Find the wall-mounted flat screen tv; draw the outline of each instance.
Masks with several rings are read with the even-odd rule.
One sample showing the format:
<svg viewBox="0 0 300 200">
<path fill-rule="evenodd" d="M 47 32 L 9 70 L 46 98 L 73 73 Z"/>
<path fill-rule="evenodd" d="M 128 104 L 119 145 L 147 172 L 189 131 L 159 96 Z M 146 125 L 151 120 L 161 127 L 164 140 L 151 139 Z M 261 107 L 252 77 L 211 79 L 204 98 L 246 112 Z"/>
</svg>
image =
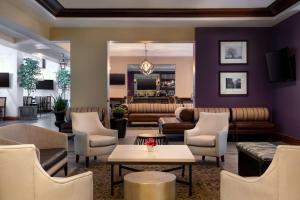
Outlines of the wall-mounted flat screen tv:
<svg viewBox="0 0 300 200">
<path fill-rule="evenodd" d="M 36 89 L 41 90 L 53 90 L 54 88 L 54 81 L 52 80 L 44 80 L 42 81 L 38 81 L 36 85 Z"/>
<path fill-rule="evenodd" d="M 9 73 L 0 73 L 0 87 L 9 87 Z"/>
<path fill-rule="evenodd" d="M 125 83 L 125 74 L 110 74 L 110 85 L 124 85 Z"/>
<path fill-rule="evenodd" d="M 137 90 L 156 90 L 156 79 L 137 79 Z"/>
<path fill-rule="evenodd" d="M 291 55 L 289 48 L 285 48 L 280 50 L 267 53 L 266 55 L 266 59 L 268 72 L 270 82 L 277 82 L 292 81 L 296 80 L 295 57 Z"/>
</svg>

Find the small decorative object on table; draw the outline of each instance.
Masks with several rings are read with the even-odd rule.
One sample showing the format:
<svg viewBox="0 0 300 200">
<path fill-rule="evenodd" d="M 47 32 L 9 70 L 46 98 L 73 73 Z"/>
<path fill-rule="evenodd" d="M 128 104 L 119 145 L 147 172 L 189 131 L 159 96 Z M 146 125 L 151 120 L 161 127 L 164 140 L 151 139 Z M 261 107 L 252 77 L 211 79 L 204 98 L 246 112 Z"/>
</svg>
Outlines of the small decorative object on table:
<svg viewBox="0 0 300 200">
<path fill-rule="evenodd" d="M 147 148 L 148 152 L 153 152 L 154 150 L 154 148 L 157 144 L 156 140 L 153 138 L 149 138 L 145 141 L 145 145 L 147 145 Z"/>
</svg>

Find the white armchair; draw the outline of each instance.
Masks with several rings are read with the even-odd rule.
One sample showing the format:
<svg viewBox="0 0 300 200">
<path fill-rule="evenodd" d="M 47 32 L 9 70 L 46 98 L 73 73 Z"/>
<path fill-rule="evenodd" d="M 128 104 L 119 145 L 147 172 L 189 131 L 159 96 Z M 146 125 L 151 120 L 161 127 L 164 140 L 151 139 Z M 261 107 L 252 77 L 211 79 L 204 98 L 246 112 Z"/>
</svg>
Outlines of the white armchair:
<svg viewBox="0 0 300 200">
<path fill-rule="evenodd" d="M 221 171 L 221 194 L 220 199 L 223 200 L 258 200 L 262 199 L 273 200 L 300 200 L 300 192 L 299 188 L 300 182 L 300 168 L 299 170 L 300 162 L 300 146 L 296 146 L 282 145 L 283 146 L 278 146 L 272 162 L 270 166 L 262 176 L 258 177 L 244 178 L 226 171 Z"/>
<path fill-rule="evenodd" d="M 85 156 L 86 160 L 86 167 L 89 167 L 89 157 L 94 155 L 94 159 L 97 159 L 97 156 L 108 155 L 110 154 L 118 143 L 118 134 L 117 130 L 113 130 L 105 128 L 102 124 L 100 120 L 97 112 L 89 112 L 87 113 L 72 113 L 72 126 L 73 132 L 75 136 L 74 141 L 74 149 L 76 156 L 76 162 L 80 161 L 79 160 L 79 156 Z"/>
<path fill-rule="evenodd" d="M 88 172 L 67 178 L 54 178 L 49 176 L 43 169 L 40 164 L 36 154 L 36 150 L 34 145 L 0 145 L 0 199 L 3 200 L 73 200 L 93 200 L 93 182 L 92 173 Z"/>
<path fill-rule="evenodd" d="M 184 141 L 186 145 L 188 145 L 191 151 L 195 155 L 202 155 L 202 159 L 205 160 L 205 156 L 209 156 L 216 157 L 217 165 L 219 167 L 219 163 L 220 157 L 223 163 L 224 161 L 224 156 L 226 152 L 227 148 L 227 140 L 229 124 L 229 113 L 211 113 L 201 112 L 199 119 L 194 129 L 186 130 L 184 134 Z"/>
</svg>

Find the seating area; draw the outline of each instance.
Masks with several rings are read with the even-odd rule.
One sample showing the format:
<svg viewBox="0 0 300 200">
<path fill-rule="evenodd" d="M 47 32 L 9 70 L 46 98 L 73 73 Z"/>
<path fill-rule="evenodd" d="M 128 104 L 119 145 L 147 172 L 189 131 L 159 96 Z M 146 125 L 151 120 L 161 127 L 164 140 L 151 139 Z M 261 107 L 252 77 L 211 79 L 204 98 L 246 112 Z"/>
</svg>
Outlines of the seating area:
<svg viewBox="0 0 300 200">
<path fill-rule="evenodd" d="M 103 0 L 0 0 L 0 200 L 233 200 L 300 200 L 300 80 L 300 0 L 125 0 L 121 1 Z"/>
</svg>

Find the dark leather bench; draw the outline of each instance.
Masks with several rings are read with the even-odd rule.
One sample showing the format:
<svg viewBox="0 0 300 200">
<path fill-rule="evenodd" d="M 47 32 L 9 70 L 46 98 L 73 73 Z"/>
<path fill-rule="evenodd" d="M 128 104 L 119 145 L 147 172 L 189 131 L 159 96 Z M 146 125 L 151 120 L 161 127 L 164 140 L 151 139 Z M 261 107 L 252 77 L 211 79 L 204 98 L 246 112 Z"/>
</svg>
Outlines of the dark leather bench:
<svg viewBox="0 0 300 200">
<path fill-rule="evenodd" d="M 271 163 L 275 153 L 276 149 L 277 146 L 268 142 L 241 142 L 236 144 L 236 145 L 238 152 L 238 172 L 240 176 L 244 176 L 248 177 L 253 176 L 261 176 L 267 169 Z"/>
</svg>

